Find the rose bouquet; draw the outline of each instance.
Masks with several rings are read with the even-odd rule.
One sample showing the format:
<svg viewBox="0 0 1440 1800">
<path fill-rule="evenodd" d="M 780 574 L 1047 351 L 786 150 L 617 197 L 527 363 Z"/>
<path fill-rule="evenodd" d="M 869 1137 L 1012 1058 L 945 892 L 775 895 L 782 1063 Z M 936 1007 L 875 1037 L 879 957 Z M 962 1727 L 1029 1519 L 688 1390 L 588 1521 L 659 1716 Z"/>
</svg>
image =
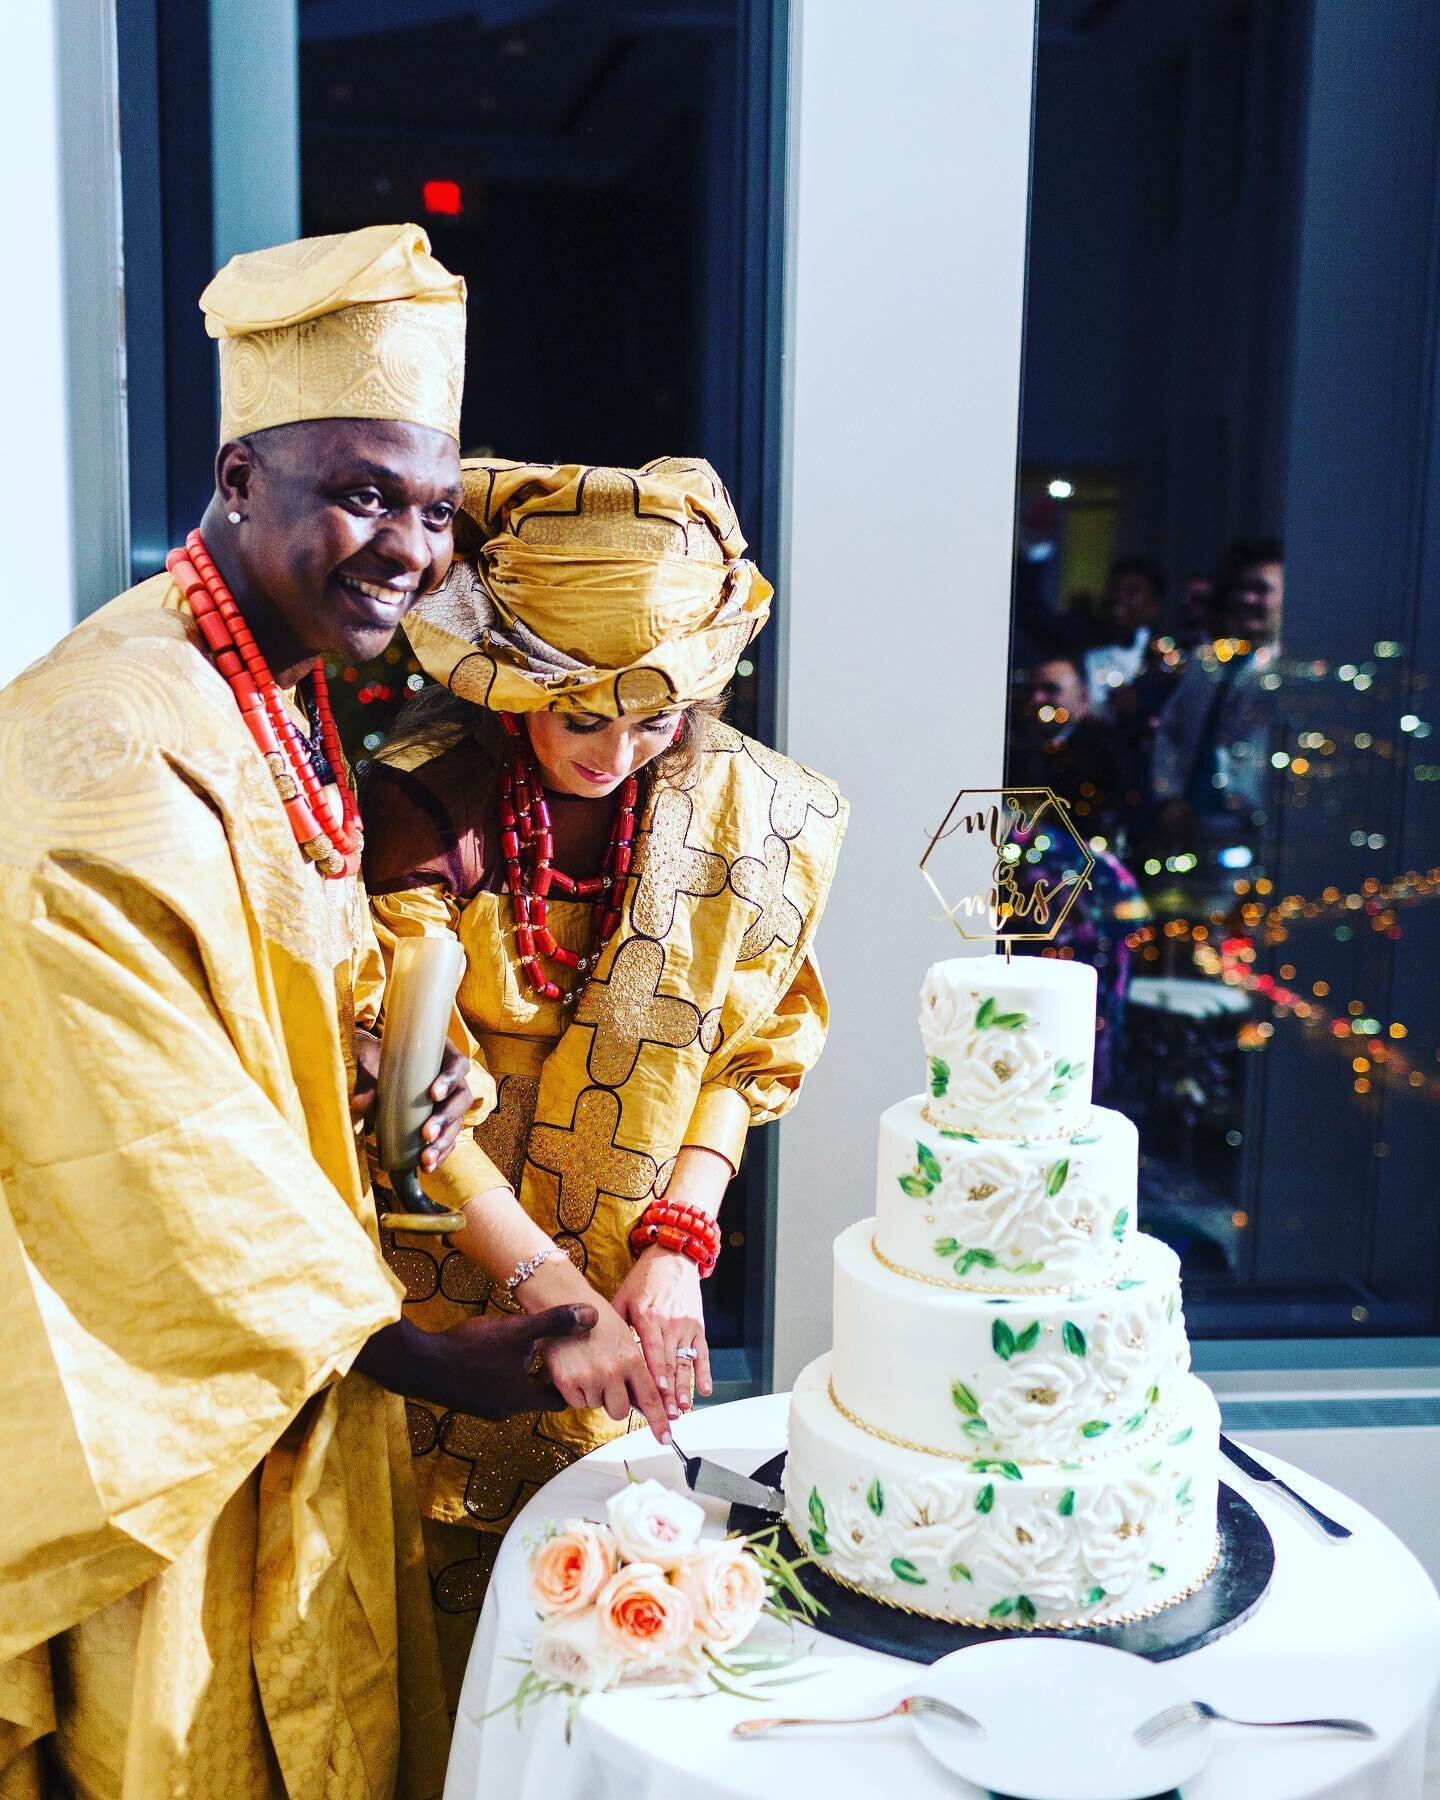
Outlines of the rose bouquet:
<svg viewBox="0 0 1440 1800">
<path fill-rule="evenodd" d="M 527 1706 L 556 1693 L 569 1696 L 572 1711 L 584 1696 L 636 1681 L 682 1685 L 700 1693 L 718 1690 L 758 1698 L 753 1682 L 792 1660 L 794 1653 L 742 1654 L 739 1650 L 764 1615 L 790 1623 L 812 1619 L 824 1609 L 800 1584 L 793 1565 L 777 1552 L 775 1532 L 701 1543 L 702 1507 L 653 1480 L 631 1482 L 607 1503 L 607 1523 L 577 1520 L 549 1528 L 530 1548 L 529 1592 L 538 1616 L 525 1672 L 511 1702 L 519 1719 Z"/>
</svg>

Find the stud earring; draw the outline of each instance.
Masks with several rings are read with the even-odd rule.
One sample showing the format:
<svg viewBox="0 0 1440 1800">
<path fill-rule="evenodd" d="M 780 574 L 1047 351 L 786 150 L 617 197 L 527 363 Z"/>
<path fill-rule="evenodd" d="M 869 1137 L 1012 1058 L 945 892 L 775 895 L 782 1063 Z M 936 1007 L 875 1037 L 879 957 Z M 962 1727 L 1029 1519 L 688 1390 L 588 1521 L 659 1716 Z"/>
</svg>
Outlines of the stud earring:
<svg viewBox="0 0 1440 1800">
<path fill-rule="evenodd" d="M 236 525 L 242 522 L 242 516 L 239 511 L 231 510 L 227 515 L 229 522 Z"/>
</svg>

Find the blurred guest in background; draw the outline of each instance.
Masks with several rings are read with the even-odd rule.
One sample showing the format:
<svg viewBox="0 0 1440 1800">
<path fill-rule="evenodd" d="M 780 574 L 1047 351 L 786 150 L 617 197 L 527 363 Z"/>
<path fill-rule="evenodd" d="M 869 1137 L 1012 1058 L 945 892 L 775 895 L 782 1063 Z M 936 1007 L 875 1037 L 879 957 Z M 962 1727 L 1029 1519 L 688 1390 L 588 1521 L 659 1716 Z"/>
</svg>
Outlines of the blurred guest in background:
<svg viewBox="0 0 1440 1800">
<path fill-rule="evenodd" d="M 1166 578 L 1155 564 L 1139 556 L 1118 559 L 1111 567 L 1097 622 L 1097 640 L 1084 657 L 1084 669 L 1091 707 L 1100 712 L 1110 711 L 1119 692 L 1134 683 L 1146 667 L 1147 655 L 1162 610 Z"/>
<path fill-rule="evenodd" d="M 1266 822 L 1272 740 L 1277 729 L 1276 678 L 1269 672 L 1279 653 L 1284 580 L 1282 547 L 1276 538 L 1234 544 L 1221 563 L 1213 612 L 1215 641 L 1191 657 L 1160 719 L 1154 745 L 1152 787 L 1163 841 L 1192 843 L 1198 852 L 1232 843 L 1257 849 Z"/>
<path fill-rule="evenodd" d="M 1038 660 L 1030 671 L 1017 682 L 1008 762 L 1009 778 L 1016 785 L 1050 787 L 1064 799 L 1086 835 L 1099 834 L 1123 840 L 1134 831 L 1134 810 L 1143 802 L 1144 782 L 1140 768 L 1127 766 L 1124 743 L 1112 727 L 1093 713 L 1086 683 L 1075 659 L 1051 654 Z"/>
</svg>

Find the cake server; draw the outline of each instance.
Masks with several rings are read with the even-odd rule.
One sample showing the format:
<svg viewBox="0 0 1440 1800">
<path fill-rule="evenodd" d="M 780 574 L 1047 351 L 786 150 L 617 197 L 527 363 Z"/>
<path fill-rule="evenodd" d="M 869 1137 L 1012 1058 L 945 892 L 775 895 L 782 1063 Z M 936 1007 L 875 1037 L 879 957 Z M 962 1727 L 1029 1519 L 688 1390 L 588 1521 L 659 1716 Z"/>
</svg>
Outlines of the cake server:
<svg viewBox="0 0 1440 1800">
<path fill-rule="evenodd" d="M 772 1515 L 780 1515 L 784 1509 L 784 1496 L 780 1491 L 702 1457 L 687 1457 L 672 1437 L 671 1443 L 682 1465 L 687 1486 L 696 1493 L 751 1507 Z"/>
<path fill-rule="evenodd" d="M 1324 1513 L 1222 1433 L 1219 1440 L 1221 1448 L 1228 1459 L 1245 1474 L 1255 1481 L 1271 1484 L 1277 1491 L 1293 1501 L 1332 1539 L 1341 1540 L 1352 1538 L 1353 1532 Z"/>
</svg>

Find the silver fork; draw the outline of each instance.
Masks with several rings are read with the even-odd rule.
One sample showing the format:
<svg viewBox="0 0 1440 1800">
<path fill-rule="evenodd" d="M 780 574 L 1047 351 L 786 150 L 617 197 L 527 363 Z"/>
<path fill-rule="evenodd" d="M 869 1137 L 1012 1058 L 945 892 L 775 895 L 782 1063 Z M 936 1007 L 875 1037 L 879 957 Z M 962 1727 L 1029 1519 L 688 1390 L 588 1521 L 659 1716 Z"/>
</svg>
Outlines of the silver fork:
<svg viewBox="0 0 1440 1800">
<path fill-rule="evenodd" d="M 879 1722 L 895 1717 L 925 1713 L 943 1717 L 984 1737 L 984 1727 L 971 1715 L 945 1701 L 924 1694 L 903 1697 L 896 1705 L 881 1713 L 853 1718 L 833 1718 L 767 1717 L 742 1720 L 732 1727 L 732 1734 L 743 1739 L 756 1737 L 778 1729 L 799 1726 L 823 1726 L 861 1724 Z"/>
<path fill-rule="evenodd" d="M 1305 1728 L 1337 1731 L 1372 1741 L 1376 1736 L 1374 1729 L 1359 1720 L 1340 1718 L 1307 1719 L 1287 1721 L 1250 1721 L 1234 1719 L 1202 1701 L 1190 1700 L 1167 1707 L 1135 1728 L 1134 1737 L 1142 1747 L 1147 1747 L 1165 1734 L 1185 1724 L 1215 1721 L 1250 1727 L 1273 1728 Z"/>
</svg>

